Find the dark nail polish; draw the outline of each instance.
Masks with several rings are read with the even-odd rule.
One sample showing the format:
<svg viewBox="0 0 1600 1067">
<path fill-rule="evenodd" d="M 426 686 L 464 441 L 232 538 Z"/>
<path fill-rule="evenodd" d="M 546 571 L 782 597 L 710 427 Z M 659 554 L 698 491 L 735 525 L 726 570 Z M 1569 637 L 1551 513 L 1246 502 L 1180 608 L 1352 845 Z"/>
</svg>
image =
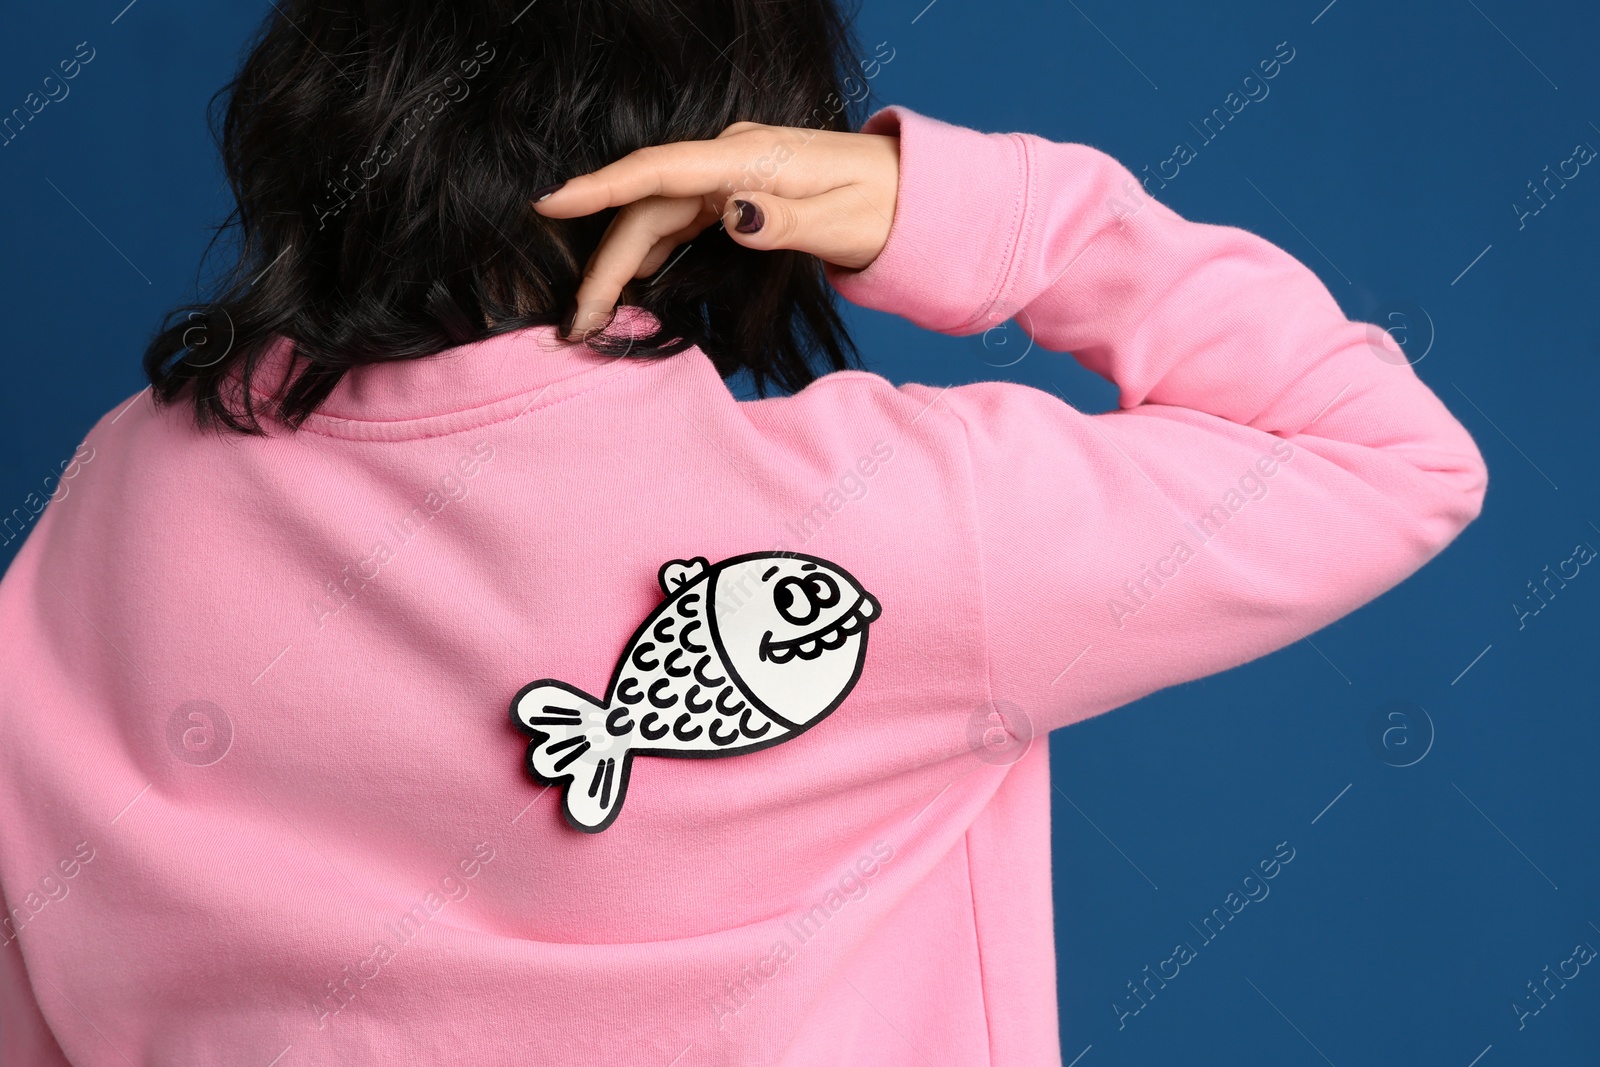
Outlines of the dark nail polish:
<svg viewBox="0 0 1600 1067">
<path fill-rule="evenodd" d="M 541 187 L 534 190 L 531 195 L 535 203 L 542 201 L 560 189 L 567 183 L 563 180 L 558 182 Z"/>
<path fill-rule="evenodd" d="M 739 213 L 739 220 L 735 228 L 738 233 L 754 233 L 759 231 L 764 224 L 764 216 L 759 206 L 751 202 L 742 200 L 735 200 Z"/>
</svg>

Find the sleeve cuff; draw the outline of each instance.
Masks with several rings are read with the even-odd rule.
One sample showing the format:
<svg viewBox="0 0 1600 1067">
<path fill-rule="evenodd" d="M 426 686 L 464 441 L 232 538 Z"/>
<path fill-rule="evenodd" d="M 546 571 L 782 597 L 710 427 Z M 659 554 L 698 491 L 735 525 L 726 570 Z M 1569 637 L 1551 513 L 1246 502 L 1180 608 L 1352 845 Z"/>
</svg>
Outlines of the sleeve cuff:
<svg viewBox="0 0 1600 1067">
<path fill-rule="evenodd" d="M 985 134 L 935 120 L 895 105 L 875 113 L 862 127 L 862 133 L 896 135 L 900 138 L 899 185 L 895 213 L 887 243 L 873 263 L 856 271 L 826 265 L 827 278 L 839 293 L 855 304 L 900 315 L 925 328 L 951 334 L 973 333 L 993 325 L 990 314 L 1006 288 L 1023 232 L 1028 204 L 1029 172 L 1024 138 L 1013 134 Z"/>
</svg>

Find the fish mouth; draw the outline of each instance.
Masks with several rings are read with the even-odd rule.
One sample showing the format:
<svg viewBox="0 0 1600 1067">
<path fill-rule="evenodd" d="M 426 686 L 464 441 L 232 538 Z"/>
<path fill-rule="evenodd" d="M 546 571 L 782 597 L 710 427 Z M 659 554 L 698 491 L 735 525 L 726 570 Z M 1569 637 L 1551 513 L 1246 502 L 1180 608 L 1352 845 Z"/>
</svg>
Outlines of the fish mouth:
<svg viewBox="0 0 1600 1067">
<path fill-rule="evenodd" d="M 785 641 L 775 642 L 771 630 L 764 635 L 759 646 L 759 659 L 777 664 L 785 664 L 798 656 L 802 660 L 814 660 L 825 652 L 842 647 L 851 636 L 865 629 L 870 619 L 877 614 L 879 607 L 875 599 L 864 593 L 851 609 L 826 628 Z"/>
</svg>

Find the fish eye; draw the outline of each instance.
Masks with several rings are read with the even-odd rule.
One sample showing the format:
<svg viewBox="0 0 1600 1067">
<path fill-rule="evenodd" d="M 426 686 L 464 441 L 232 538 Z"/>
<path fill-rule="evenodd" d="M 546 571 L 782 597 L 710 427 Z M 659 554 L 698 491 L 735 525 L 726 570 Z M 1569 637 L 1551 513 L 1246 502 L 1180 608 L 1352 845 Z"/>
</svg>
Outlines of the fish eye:
<svg viewBox="0 0 1600 1067">
<path fill-rule="evenodd" d="M 806 625 L 816 620 L 822 608 L 813 597 L 809 581 L 793 577 L 784 577 L 774 588 L 773 599 L 778 612 L 788 622 L 795 625 Z M 837 599 L 836 589 L 833 596 Z"/>
<path fill-rule="evenodd" d="M 822 608 L 832 607 L 839 602 L 840 594 L 837 584 L 830 578 L 824 574 L 816 573 L 805 578 L 812 600 Z"/>
</svg>

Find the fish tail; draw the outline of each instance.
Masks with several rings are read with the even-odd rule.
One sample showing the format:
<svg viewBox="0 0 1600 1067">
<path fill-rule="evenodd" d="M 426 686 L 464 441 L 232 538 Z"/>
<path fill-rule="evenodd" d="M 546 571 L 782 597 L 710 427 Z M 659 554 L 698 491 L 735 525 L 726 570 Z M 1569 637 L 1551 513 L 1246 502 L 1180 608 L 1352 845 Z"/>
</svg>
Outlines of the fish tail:
<svg viewBox="0 0 1600 1067">
<path fill-rule="evenodd" d="M 526 757 L 530 774 L 548 786 L 563 786 L 563 811 L 568 822 L 576 829 L 593 834 L 605 829 L 617 817 L 623 802 L 631 761 L 631 736 L 616 737 L 607 730 L 607 706 L 586 693 L 555 679 L 542 679 L 523 688 L 510 705 L 513 722 L 532 737 Z"/>
</svg>

